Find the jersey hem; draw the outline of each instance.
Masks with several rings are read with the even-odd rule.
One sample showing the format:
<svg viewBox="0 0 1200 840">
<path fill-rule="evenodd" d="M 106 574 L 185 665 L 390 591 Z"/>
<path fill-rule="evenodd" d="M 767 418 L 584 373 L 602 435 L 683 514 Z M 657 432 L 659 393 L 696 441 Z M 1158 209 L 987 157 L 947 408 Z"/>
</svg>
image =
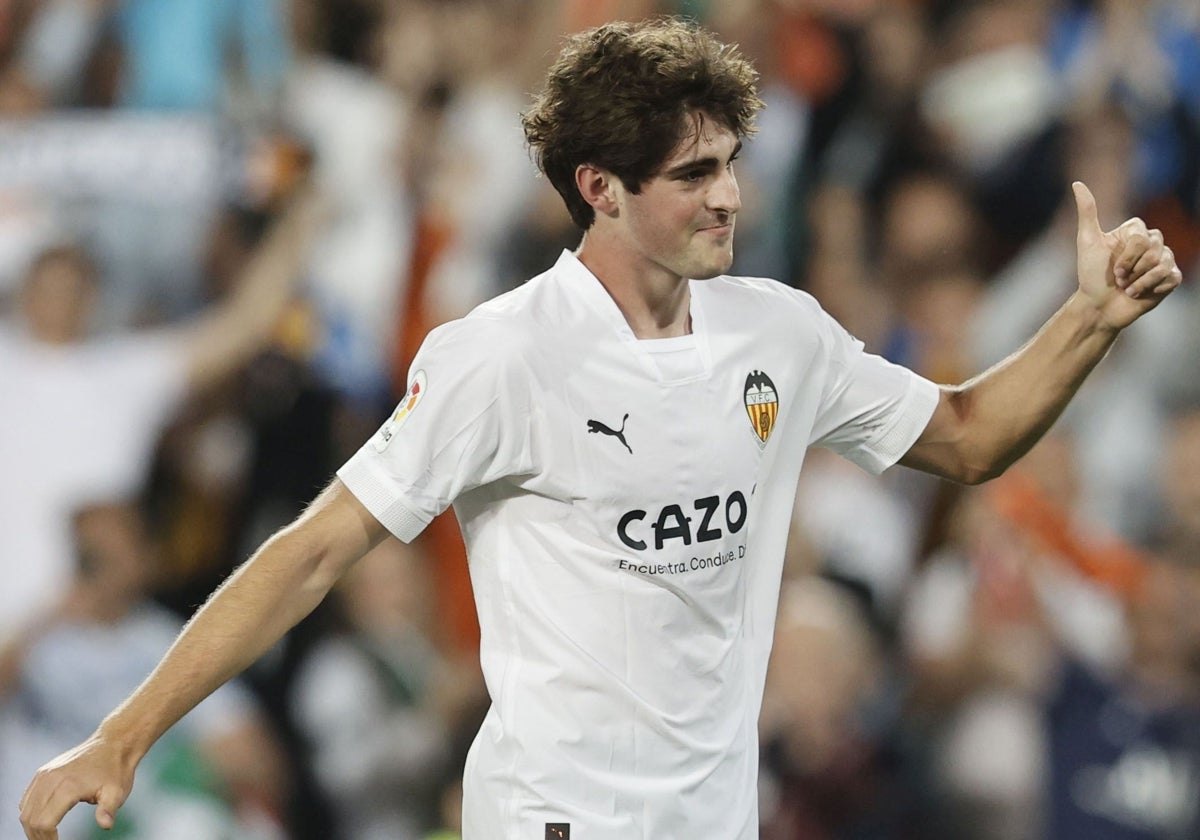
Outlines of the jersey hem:
<svg viewBox="0 0 1200 840">
<path fill-rule="evenodd" d="M 897 414 L 897 419 L 877 440 L 872 442 L 867 453 L 869 457 L 863 465 L 876 474 L 880 474 L 900 460 L 908 451 L 924 431 L 940 399 L 940 390 L 936 384 L 913 373 L 901 409 Z"/>
<path fill-rule="evenodd" d="M 370 513 L 394 535 L 404 542 L 409 543 L 419 535 L 429 523 L 429 519 L 414 511 L 396 497 L 393 489 L 384 486 L 376 477 L 365 462 L 353 458 L 337 471 L 337 476 Z"/>
</svg>

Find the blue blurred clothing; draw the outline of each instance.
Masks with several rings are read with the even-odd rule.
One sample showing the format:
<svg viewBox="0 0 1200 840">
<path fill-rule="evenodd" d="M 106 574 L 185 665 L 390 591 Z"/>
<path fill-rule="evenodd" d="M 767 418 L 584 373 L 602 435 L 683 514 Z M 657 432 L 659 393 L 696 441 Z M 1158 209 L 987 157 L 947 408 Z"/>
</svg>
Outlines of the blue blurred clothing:
<svg viewBox="0 0 1200 840">
<path fill-rule="evenodd" d="M 1200 812 L 1195 792 L 1200 786 L 1200 711 L 1194 707 L 1148 702 L 1129 685 L 1106 681 L 1078 664 L 1068 663 L 1048 715 L 1051 773 L 1045 836 L 1061 840 L 1183 840 L 1200 836 Z"/>
<path fill-rule="evenodd" d="M 1194 154 L 1195 133 L 1200 125 L 1200 33 L 1181 18 L 1180 11 L 1169 3 L 1149 11 L 1154 39 L 1165 63 L 1164 76 L 1155 91 L 1156 101 L 1150 101 L 1146 93 L 1121 80 L 1109 92 L 1135 123 L 1138 143 L 1134 159 L 1137 195 L 1146 198 L 1170 193 L 1185 175 Z M 1056 71 L 1062 74 L 1102 37 L 1101 23 L 1092 9 L 1075 5 L 1057 15 L 1047 41 L 1047 54 Z"/>
<path fill-rule="evenodd" d="M 231 52 L 236 55 L 246 80 L 257 100 L 268 99 L 280 88 L 289 60 L 285 13 L 277 0 L 126 0 L 120 4 L 113 22 L 127 62 L 121 104 L 130 108 L 218 111 L 226 93 L 228 58 Z"/>
</svg>

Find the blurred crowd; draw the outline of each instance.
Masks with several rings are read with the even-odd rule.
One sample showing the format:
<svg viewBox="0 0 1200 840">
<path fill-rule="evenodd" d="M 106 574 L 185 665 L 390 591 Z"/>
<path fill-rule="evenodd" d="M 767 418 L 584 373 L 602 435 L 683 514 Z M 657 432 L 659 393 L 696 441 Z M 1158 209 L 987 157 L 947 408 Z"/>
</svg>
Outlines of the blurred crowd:
<svg viewBox="0 0 1200 840">
<path fill-rule="evenodd" d="M 1105 228 L 1136 214 L 1163 231 L 1185 273 L 1184 287 L 1120 339 L 1045 441 L 997 482 L 966 489 L 900 469 L 876 479 L 825 452 L 812 451 L 802 475 L 762 721 L 761 833 L 770 840 L 1170 840 L 1200 835 L 1200 290 L 1200 3 L 1173 0 L 0 0 L 0 465 L 0 840 L 20 837 L 15 804 L 35 767 L 80 739 L 153 667 L 186 617 L 262 539 L 291 519 L 374 429 L 404 390 L 408 363 L 426 331 L 546 268 L 580 236 L 526 153 L 517 120 L 564 34 L 613 19 L 684 13 L 736 43 L 756 61 L 767 106 L 737 168 L 742 195 L 734 273 L 773 277 L 809 292 L 872 350 L 942 383 L 962 382 L 1020 346 L 1073 290 L 1075 213 L 1067 185 L 1079 178 L 1095 192 Z M 467 746 L 486 707 L 463 550 L 449 513 L 411 546 L 387 543 L 359 564 L 325 604 L 248 672 L 189 715 L 147 758 L 118 826 L 123 839 L 446 840 L 456 837 L 458 784 Z M 86 808 L 64 823 L 64 840 L 96 836 Z"/>
</svg>

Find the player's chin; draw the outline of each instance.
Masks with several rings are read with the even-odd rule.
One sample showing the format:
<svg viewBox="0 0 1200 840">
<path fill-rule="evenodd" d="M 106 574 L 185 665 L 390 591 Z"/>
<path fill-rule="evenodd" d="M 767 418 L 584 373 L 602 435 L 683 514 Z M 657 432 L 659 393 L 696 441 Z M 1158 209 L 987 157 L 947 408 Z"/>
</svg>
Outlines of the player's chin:
<svg viewBox="0 0 1200 840">
<path fill-rule="evenodd" d="M 727 273 L 732 265 L 733 258 L 732 245 L 730 244 L 693 261 L 692 270 L 686 274 L 693 279 L 701 280 L 713 278 Z"/>
<path fill-rule="evenodd" d="M 722 275 L 727 274 L 732 265 L 732 254 L 731 254 L 708 266 L 701 272 L 693 275 L 694 279 L 710 279 Z"/>
</svg>

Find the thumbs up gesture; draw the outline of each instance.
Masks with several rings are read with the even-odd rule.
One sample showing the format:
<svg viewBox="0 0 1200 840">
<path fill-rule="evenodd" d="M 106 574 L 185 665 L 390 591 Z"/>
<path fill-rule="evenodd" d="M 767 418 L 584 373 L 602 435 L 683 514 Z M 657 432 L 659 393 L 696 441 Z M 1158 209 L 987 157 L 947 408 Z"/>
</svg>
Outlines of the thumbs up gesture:
<svg viewBox="0 0 1200 840">
<path fill-rule="evenodd" d="M 1077 250 L 1077 267 L 1080 291 L 1098 311 L 1104 322 L 1115 330 L 1123 328 L 1154 307 L 1181 283 L 1182 277 L 1171 249 L 1165 245 L 1161 231 L 1148 228 L 1140 218 L 1131 218 L 1112 231 L 1101 230 L 1095 198 L 1083 183 L 1077 181 L 1072 185 L 1078 213 Z"/>
</svg>

